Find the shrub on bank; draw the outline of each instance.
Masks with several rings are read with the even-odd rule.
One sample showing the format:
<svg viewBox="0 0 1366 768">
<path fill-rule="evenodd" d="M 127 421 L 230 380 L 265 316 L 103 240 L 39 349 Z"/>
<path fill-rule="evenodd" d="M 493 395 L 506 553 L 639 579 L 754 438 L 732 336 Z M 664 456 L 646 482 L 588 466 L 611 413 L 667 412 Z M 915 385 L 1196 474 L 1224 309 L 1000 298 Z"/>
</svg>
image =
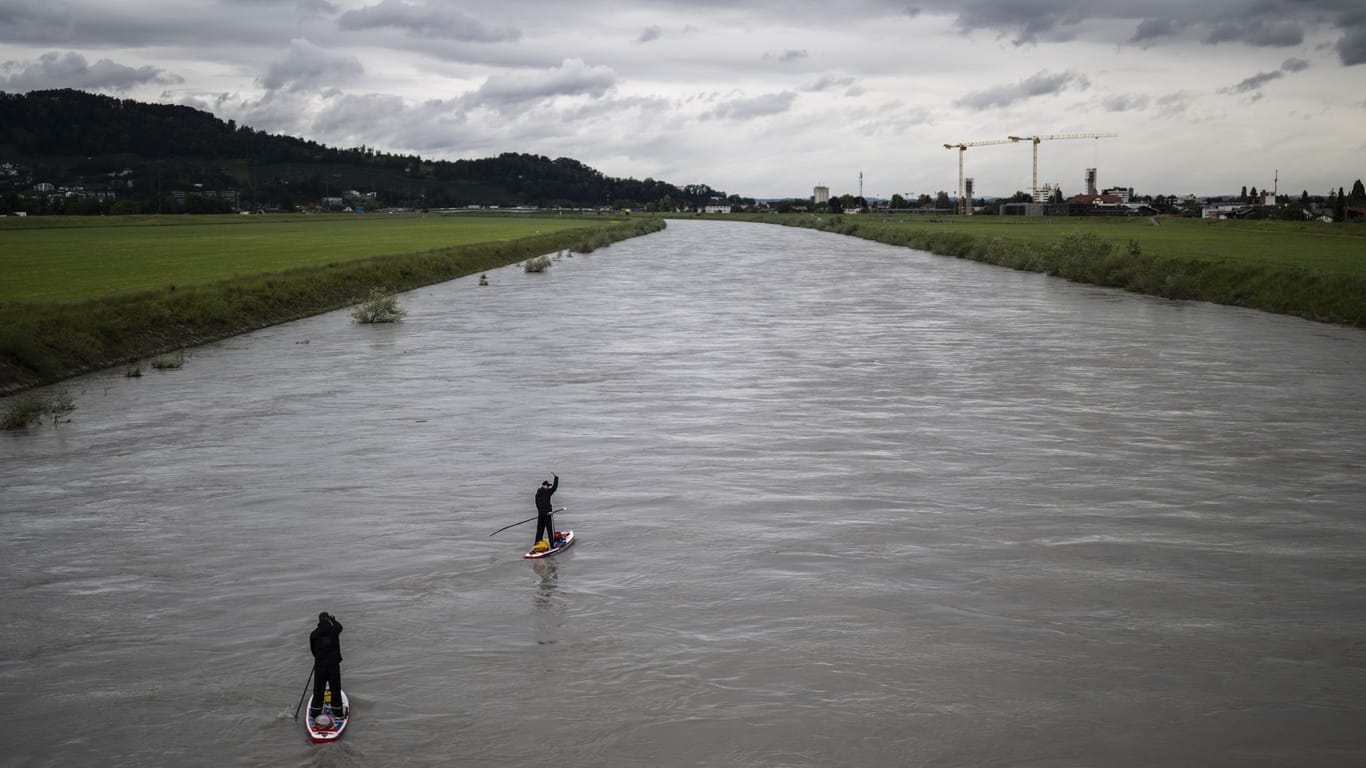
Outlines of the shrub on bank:
<svg viewBox="0 0 1366 768">
<path fill-rule="evenodd" d="M 39 422 L 46 416 L 50 417 L 55 425 L 59 421 L 61 415 L 75 409 L 74 400 L 67 390 L 59 389 L 42 397 L 31 394 L 24 394 L 11 399 L 0 416 L 0 430 L 17 430 Z"/>
<path fill-rule="evenodd" d="M 382 288 L 371 288 L 369 296 L 365 301 L 353 308 L 352 315 L 354 322 L 364 324 L 389 323 L 400 322 L 406 315 L 406 310 L 399 307 L 396 295 Z"/>
<path fill-rule="evenodd" d="M 39 398 L 30 394 L 25 394 L 14 398 L 6 405 L 3 415 L 0 415 L 0 429 L 9 430 L 15 430 L 24 428 L 40 420 L 45 411 L 44 402 Z"/>
<path fill-rule="evenodd" d="M 186 359 L 185 351 L 183 349 L 174 354 L 161 355 L 154 358 L 150 361 L 151 367 L 158 370 L 177 370 L 183 367 Z"/>
</svg>

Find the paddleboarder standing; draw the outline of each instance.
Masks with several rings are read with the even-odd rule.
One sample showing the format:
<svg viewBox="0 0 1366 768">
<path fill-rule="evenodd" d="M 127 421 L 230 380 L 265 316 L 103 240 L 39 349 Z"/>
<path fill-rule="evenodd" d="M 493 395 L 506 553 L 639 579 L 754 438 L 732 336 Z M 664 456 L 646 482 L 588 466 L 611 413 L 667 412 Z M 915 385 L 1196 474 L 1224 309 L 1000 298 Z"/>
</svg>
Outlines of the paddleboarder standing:
<svg viewBox="0 0 1366 768">
<path fill-rule="evenodd" d="M 538 512 L 536 533 L 533 546 L 542 539 L 542 532 L 544 529 L 548 541 L 553 547 L 554 543 L 553 511 L 551 497 L 558 487 L 558 475 L 552 472 L 554 483 L 544 480 L 534 496 Z"/>
<path fill-rule="evenodd" d="M 339 642 L 339 636 L 343 629 L 336 617 L 325 611 L 319 614 L 319 623 L 310 635 L 310 648 L 315 659 L 314 672 L 314 691 L 309 713 L 310 717 L 316 717 L 321 710 L 324 698 L 324 688 L 329 686 L 332 693 L 332 711 L 339 716 L 342 712 L 342 690 L 340 682 L 340 663 L 342 659 Z"/>
</svg>

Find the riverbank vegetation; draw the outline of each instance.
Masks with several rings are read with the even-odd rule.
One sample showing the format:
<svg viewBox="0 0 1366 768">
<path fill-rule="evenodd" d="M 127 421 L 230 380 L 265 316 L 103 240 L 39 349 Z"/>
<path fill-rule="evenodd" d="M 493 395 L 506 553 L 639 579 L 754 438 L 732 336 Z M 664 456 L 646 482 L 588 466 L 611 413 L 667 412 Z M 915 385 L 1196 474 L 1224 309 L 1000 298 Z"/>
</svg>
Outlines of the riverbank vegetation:
<svg viewBox="0 0 1366 768">
<path fill-rule="evenodd" d="M 1165 297 L 1228 304 L 1366 328 L 1366 226 L 1266 221 L 1210 221 L 1176 218 L 1079 218 L 948 217 L 933 221 L 913 216 L 843 215 L 758 215 L 730 218 L 812 228 L 945 255 L 1058 276 L 1071 280 Z"/>
<path fill-rule="evenodd" d="M 396 295 L 382 287 L 372 287 L 367 299 L 354 307 L 351 314 L 355 323 L 366 324 L 391 323 L 400 322 L 406 315 L 406 310 L 399 307 Z"/>
<path fill-rule="evenodd" d="M 54 425 L 60 422 L 61 416 L 75 409 L 74 399 L 66 389 L 61 388 L 41 396 L 28 392 L 8 401 L 0 413 L 0 430 L 18 430 L 40 422 L 45 417 L 49 417 Z"/>
<path fill-rule="evenodd" d="M 145 227 L 101 227 L 87 220 L 77 226 L 7 231 L 0 267 L 6 275 L 0 299 L 0 391 L 16 391 L 100 368 L 138 361 L 220 338 L 359 303 L 378 285 L 396 292 L 484 271 L 563 249 L 578 250 L 599 247 L 602 239 L 621 240 L 661 229 L 665 222 L 655 217 L 411 217 L 349 217 L 346 221 L 300 217 L 227 217 L 214 223 L 151 220 Z M 23 247 L 11 247 L 17 234 L 39 236 L 39 240 L 17 239 Z M 405 222 L 423 236 L 403 235 Z M 123 238 L 115 233 L 141 229 Z"/>
</svg>

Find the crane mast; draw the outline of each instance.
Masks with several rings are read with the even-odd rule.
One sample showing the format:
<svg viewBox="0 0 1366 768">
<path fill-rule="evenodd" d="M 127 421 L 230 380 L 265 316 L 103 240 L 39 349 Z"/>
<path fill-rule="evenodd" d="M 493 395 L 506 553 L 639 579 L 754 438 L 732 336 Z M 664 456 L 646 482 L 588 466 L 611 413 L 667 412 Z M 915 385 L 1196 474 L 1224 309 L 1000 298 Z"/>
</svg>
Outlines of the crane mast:
<svg viewBox="0 0 1366 768">
<path fill-rule="evenodd" d="M 1033 161 L 1032 165 L 1031 196 L 1032 202 L 1038 202 L 1038 146 L 1042 141 L 1057 140 L 1080 139 L 1086 138 L 1095 139 L 1118 137 L 1117 133 L 1074 133 L 1070 134 L 1058 134 L 1027 136 L 1010 136 L 1009 141 L 1031 141 L 1032 147 Z"/>
<path fill-rule="evenodd" d="M 961 214 L 965 213 L 966 203 L 964 195 L 963 156 L 966 150 L 971 147 L 985 146 L 1012 143 L 1021 139 L 1012 137 L 1004 140 L 989 140 L 969 142 L 962 142 L 954 144 L 946 143 L 942 145 L 947 149 L 958 149 L 958 165 L 957 212 Z"/>
</svg>

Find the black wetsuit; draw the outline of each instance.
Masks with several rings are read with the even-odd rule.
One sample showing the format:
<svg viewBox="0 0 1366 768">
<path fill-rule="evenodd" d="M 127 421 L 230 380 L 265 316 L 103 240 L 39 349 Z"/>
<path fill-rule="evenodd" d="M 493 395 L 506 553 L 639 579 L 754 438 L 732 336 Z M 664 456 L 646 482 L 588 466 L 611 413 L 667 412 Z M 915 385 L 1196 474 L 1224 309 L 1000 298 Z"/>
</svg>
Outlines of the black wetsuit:
<svg viewBox="0 0 1366 768">
<path fill-rule="evenodd" d="M 558 486 L 558 477 L 556 476 L 551 487 L 547 488 L 543 486 L 537 490 L 535 498 L 538 514 L 537 530 L 533 544 L 543 539 L 542 532 L 545 531 L 545 538 L 550 539 L 553 547 L 554 530 L 551 497 Z"/>
<path fill-rule="evenodd" d="M 332 691 L 332 711 L 338 714 L 342 712 L 343 703 L 341 698 L 340 665 L 342 659 L 339 642 L 339 635 L 343 629 L 342 625 L 333 617 L 327 620 L 321 620 L 310 636 L 310 648 L 315 659 L 313 699 L 309 714 L 316 715 L 322 708 L 325 685 Z"/>
</svg>

